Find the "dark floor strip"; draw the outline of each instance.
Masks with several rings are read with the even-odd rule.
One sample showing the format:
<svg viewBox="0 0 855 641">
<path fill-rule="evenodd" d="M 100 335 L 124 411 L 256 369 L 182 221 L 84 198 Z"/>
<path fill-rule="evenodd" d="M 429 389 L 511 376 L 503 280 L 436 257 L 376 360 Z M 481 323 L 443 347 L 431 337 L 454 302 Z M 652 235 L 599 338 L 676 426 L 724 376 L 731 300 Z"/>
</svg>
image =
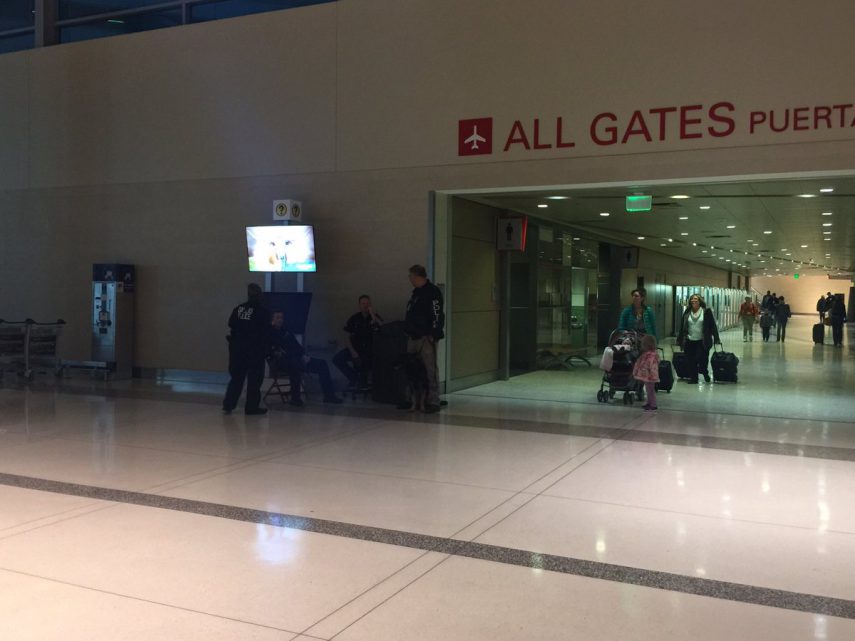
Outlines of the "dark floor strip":
<svg viewBox="0 0 855 641">
<path fill-rule="evenodd" d="M 797 444 L 710 436 L 690 435 L 663 432 L 647 431 L 630 431 L 621 439 L 634 442 L 677 445 L 691 447 L 696 447 L 752 453 L 759 453 L 795 457 L 811 458 L 841 461 L 855 461 L 855 449 L 851 448 Z"/>
<path fill-rule="evenodd" d="M 855 619 L 855 601 L 760 587 L 573 558 L 408 532 L 299 516 L 193 500 L 55 481 L 0 473 L 0 484 L 10 486 L 133 505 L 173 510 L 181 512 L 273 526 L 416 549 L 542 570 L 764 606 L 851 619 Z"/>
</svg>

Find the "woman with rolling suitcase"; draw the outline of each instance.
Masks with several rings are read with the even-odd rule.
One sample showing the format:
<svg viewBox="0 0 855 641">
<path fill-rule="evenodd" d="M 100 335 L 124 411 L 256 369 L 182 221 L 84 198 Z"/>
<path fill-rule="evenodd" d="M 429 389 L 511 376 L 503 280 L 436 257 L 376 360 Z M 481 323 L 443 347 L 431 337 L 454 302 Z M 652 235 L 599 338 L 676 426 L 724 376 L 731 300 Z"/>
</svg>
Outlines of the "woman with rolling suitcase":
<svg viewBox="0 0 855 641">
<path fill-rule="evenodd" d="M 693 294 L 689 300 L 689 305 L 682 317 L 676 343 L 683 348 L 692 367 L 693 376 L 687 382 L 698 384 L 698 375 L 703 375 L 705 382 L 710 383 L 709 364 L 709 352 L 714 344 L 720 344 L 719 332 L 712 311 L 708 308 L 699 294 Z"/>
</svg>

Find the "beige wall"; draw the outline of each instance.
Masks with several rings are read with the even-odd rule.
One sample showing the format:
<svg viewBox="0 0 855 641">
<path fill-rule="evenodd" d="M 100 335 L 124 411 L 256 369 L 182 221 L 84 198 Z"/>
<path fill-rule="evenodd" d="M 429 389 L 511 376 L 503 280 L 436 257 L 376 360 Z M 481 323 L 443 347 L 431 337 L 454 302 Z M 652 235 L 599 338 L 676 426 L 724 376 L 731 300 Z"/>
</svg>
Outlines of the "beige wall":
<svg viewBox="0 0 855 641">
<path fill-rule="evenodd" d="M 496 376 L 499 368 L 499 332 L 500 316 L 499 285 L 499 254 L 496 248 L 496 219 L 502 212 L 493 208 L 462 199 L 454 199 L 452 207 L 452 245 L 450 317 L 450 379 L 462 379 L 479 376 L 488 378 Z"/>
<path fill-rule="evenodd" d="M 853 102 L 851 91 L 839 74 L 855 62 L 849 39 L 855 4 L 829 0 L 820 11 L 808 4 L 792 2 L 782 14 L 780 2 L 728 0 L 702 7 L 672 0 L 653 0 L 640 9 L 626 0 L 569 4 L 561 1 L 345 0 L 335 3 L 0 56 L 0 318 L 65 318 L 70 325 L 63 349 L 68 358 L 88 358 L 89 268 L 93 261 L 127 261 L 139 265 L 137 366 L 222 370 L 225 318 L 251 278 L 244 266 L 243 225 L 266 223 L 273 198 L 302 198 L 308 221 L 318 226 L 319 273 L 307 277 L 306 287 L 315 293 L 308 342 L 319 347 L 341 339 L 340 327 L 361 292 L 371 293 L 385 318 L 400 318 L 408 295 L 406 266 L 429 260 L 429 192 L 492 187 L 598 183 L 855 169 L 852 129 L 747 135 L 743 123 L 749 109 Z M 589 120 L 599 111 L 611 111 L 625 121 L 634 109 L 701 103 L 729 99 L 739 108 L 740 130 L 729 138 L 655 141 L 605 147 L 582 142 Z M 578 133 L 578 147 L 457 158 L 457 120 L 493 115 L 498 131 L 517 119 L 560 117 Z"/>
<path fill-rule="evenodd" d="M 849 305 L 849 291 L 851 284 L 849 280 L 832 280 L 824 276 L 802 276 L 797 280 L 791 276 L 761 277 L 754 277 L 751 283 L 752 289 L 759 291 L 761 296 L 768 291 L 774 292 L 779 296 L 784 296 L 793 313 L 804 314 L 816 314 L 816 304 L 820 296 L 825 296 L 827 292 L 845 294 L 847 309 Z"/>
</svg>

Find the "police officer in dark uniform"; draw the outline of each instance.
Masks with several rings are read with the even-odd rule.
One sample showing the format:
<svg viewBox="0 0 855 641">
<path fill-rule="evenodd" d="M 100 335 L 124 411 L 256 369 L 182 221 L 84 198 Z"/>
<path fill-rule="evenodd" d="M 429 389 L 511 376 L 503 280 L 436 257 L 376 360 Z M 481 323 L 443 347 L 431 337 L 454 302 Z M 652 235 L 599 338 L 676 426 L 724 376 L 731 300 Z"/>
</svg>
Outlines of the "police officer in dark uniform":
<svg viewBox="0 0 855 641">
<path fill-rule="evenodd" d="M 373 341 L 374 334 L 384 321 L 374 310 L 369 296 L 364 294 L 358 298 L 359 311 L 349 318 L 344 328 L 348 335 L 348 346 L 336 354 L 333 359 L 333 363 L 347 378 L 351 389 L 367 385 L 367 375 L 372 367 Z"/>
<path fill-rule="evenodd" d="M 437 359 L 437 344 L 444 336 L 444 303 L 441 290 L 427 278 L 426 269 L 420 265 L 413 265 L 409 270 L 409 279 L 414 288 L 406 309 L 405 330 L 408 336 L 407 352 L 419 356 L 425 368 L 428 386 L 424 411 L 429 414 L 440 410 L 439 388 L 439 377 Z"/>
<path fill-rule="evenodd" d="M 228 322 L 230 328 L 229 343 L 229 366 L 230 380 L 223 403 L 223 411 L 229 413 L 236 408 L 246 379 L 247 387 L 245 410 L 246 415 L 262 415 L 267 413 L 267 409 L 259 407 L 261 398 L 261 387 L 264 377 L 265 359 L 270 349 L 271 333 L 271 317 L 269 311 L 263 305 L 261 287 L 253 283 L 248 286 L 248 300 L 234 308 Z"/>
</svg>

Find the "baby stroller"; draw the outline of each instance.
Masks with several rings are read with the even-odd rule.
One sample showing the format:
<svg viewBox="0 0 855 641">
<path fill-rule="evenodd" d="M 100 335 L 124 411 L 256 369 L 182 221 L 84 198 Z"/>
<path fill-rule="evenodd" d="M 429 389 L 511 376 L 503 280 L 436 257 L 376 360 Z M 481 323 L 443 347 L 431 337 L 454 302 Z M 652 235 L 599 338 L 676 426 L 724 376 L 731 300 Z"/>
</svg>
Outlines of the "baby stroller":
<svg viewBox="0 0 855 641">
<path fill-rule="evenodd" d="M 640 344 L 640 337 L 637 331 L 617 329 L 612 332 L 601 362 L 601 367 L 604 371 L 601 383 L 600 389 L 597 393 L 597 401 L 606 403 L 613 399 L 617 392 L 623 392 L 623 404 L 632 404 L 634 399 L 643 400 L 642 386 L 632 377 L 633 368 L 639 352 Z"/>
</svg>

